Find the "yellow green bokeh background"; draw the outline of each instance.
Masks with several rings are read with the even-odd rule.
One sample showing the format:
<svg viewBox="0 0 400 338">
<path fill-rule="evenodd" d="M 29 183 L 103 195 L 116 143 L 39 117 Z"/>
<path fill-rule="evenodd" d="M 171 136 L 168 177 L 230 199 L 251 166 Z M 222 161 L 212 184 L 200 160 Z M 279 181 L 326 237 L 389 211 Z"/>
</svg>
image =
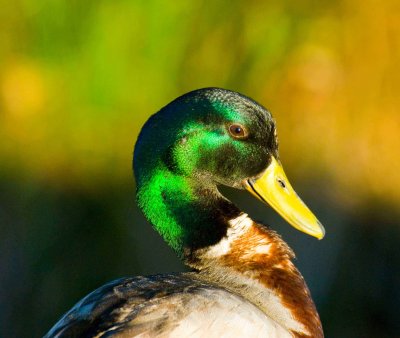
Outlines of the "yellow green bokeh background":
<svg viewBox="0 0 400 338">
<path fill-rule="evenodd" d="M 392 202 L 400 200 L 399 162 L 400 132 L 399 98 L 400 74 L 398 64 L 400 57 L 399 3 L 395 1 L 285 2 L 240 1 L 194 2 L 132 1 L 18 1 L 2 3 L 1 15 L 1 78 L 0 152 L 3 170 L 60 184 L 96 185 L 103 180 L 131 181 L 131 173 L 124 169 L 131 159 L 130 149 L 142 123 L 153 113 L 176 96 L 196 88 L 214 86 L 234 89 L 254 98 L 271 109 L 278 122 L 283 161 L 289 166 L 300 165 L 298 176 L 307 175 L 310 168 L 332 179 L 334 189 L 347 196 L 353 202 L 370 195 Z"/>
<path fill-rule="evenodd" d="M 377 264 L 390 257 L 383 242 L 392 239 L 390 253 L 399 245 L 400 171 L 400 2 L 396 0 L 288 1 L 152 1 L 0 0 L 0 177 L 0 218 L 3 237 L 0 247 L 4 249 L 3 282 L 16 290 L 2 297 L 0 335 L 9 336 L 14 332 L 21 336 L 42 335 L 64 311 L 88 291 L 110 278 L 146 271 L 146 243 L 139 244 L 144 251 L 131 247 L 130 240 L 140 232 L 120 225 L 114 231 L 111 225 L 126 216 L 105 217 L 109 222 L 101 228 L 105 235 L 100 238 L 92 226 L 85 235 L 75 235 L 82 218 L 91 224 L 103 219 L 98 210 L 110 207 L 109 200 L 125 201 L 127 210 L 134 205 L 131 166 L 132 149 L 141 126 L 148 117 L 177 96 L 197 88 L 215 86 L 242 92 L 269 108 L 277 120 L 281 157 L 288 175 L 321 210 L 331 251 L 324 251 L 324 241 L 317 244 L 314 254 L 330 256 L 337 272 L 323 282 L 330 297 L 321 295 L 316 298 L 330 337 L 343 336 L 390 337 L 400 329 L 386 312 L 367 310 L 374 307 L 392 309 L 386 302 L 388 297 L 400 301 L 399 292 L 391 291 L 390 284 L 399 282 L 399 257 L 376 274 L 386 287 L 374 294 L 374 283 L 360 297 L 373 293 L 371 304 L 360 305 L 355 311 L 367 312 L 352 320 L 340 317 L 341 306 L 351 313 L 351 292 L 338 298 L 331 290 L 349 284 L 346 270 L 339 270 L 341 262 L 357 257 L 368 268 L 374 269 L 375 263 L 360 252 L 346 256 L 343 248 L 351 244 L 352 232 L 359 233 L 363 248 L 375 247 L 376 252 L 382 252 Z M 101 257 L 107 261 L 108 252 L 118 246 L 108 265 L 119 264 L 115 271 L 103 264 L 111 272 L 92 279 L 79 279 L 79 274 L 98 258 L 83 262 L 81 269 L 75 270 L 68 264 L 60 270 L 72 272 L 70 284 L 56 267 L 63 264 L 61 253 L 54 262 L 54 238 L 66 256 L 72 252 L 68 241 L 80 242 L 73 254 L 82 258 L 103 249 Z M 77 213 L 75 226 L 59 225 L 58 220 L 68 216 L 44 216 L 46 210 L 60 210 L 69 215 L 87 203 L 92 205 L 84 215 Z M 88 251 L 84 243 L 93 239 L 108 242 Z M 342 237 L 334 235 L 339 222 L 349 226 Z M 388 225 L 389 237 L 373 232 L 383 228 L 380 221 Z M 307 257 L 309 276 L 313 278 L 313 257 Z M 373 208 L 376 227 L 366 224 Z M 353 283 L 362 283 L 370 276 L 361 274 Z M 127 218 L 131 222 L 141 214 L 134 210 Z M 25 283 L 14 284 L 21 272 Z M 310 287 L 322 283 L 316 276 Z M 27 310 L 35 306 L 42 309 L 35 313 Z M 63 197 L 67 195 L 69 203 L 66 211 Z M 76 292 L 68 291 L 82 281 Z M 132 262 L 128 269 L 125 264 L 130 258 Z M 31 316 L 26 320 L 19 316 Z"/>
</svg>

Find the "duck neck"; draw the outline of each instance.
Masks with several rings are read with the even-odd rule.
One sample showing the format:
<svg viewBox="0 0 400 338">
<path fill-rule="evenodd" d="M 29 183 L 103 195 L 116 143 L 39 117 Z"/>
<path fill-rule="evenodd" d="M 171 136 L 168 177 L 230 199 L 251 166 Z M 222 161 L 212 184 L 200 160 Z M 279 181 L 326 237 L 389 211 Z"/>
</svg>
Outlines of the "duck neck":
<svg viewBox="0 0 400 338">
<path fill-rule="evenodd" d="M 226 236 L 229 225 L 229 220 L 239 216 L 241 212 L 236 206 L 221 195 L 215 185 L 206 184 L 207 180 L 195 179 L 178 174 L 163 165 L 159 165 L 154 171 L 150 172 L 148 177 L 143 180 L 144 184 L 137 182 L 137 196 L 138 204 L 148 219 L 167 242 L 186 263 L 195 258 L 193 253 L 200 249 L 216 245 Z"/>
</svg>

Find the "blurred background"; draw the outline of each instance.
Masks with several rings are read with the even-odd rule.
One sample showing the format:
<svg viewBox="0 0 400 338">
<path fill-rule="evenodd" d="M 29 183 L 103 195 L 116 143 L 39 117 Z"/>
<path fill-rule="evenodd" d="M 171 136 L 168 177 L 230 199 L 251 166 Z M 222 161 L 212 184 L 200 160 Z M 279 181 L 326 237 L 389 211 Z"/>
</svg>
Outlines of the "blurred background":
<svg viewBox="0 0 400 338">
<path fill-rule="evenodd" d="M 0 337 L 41 337 L 60 316 L 86 294 L 107 281 L 123 276 L 183 270 L 183 266 L 145 220 L 135 203 L 131 163 L 133 146 L 141 126 L 148 117 L 177 96 L 199 87 L 216 86 L 243 92 L 270 109 L 277 121 L 281 158 L 292 184 L 326 227 L 326 239 L 318 241 L 291 228 L 273 212 L 245 192 L 223 189 L 226 194 L 253 217 L 272 225 L 294 249 L 297 255 L 297 265 L 305 276 L 319 310 L 327 337 L 400 337 L 400 273 L 400 92 L 400 2 L 396 0 L 286 1 L 222 1 L 56 0 L 0 0 Z"/>
</svg>

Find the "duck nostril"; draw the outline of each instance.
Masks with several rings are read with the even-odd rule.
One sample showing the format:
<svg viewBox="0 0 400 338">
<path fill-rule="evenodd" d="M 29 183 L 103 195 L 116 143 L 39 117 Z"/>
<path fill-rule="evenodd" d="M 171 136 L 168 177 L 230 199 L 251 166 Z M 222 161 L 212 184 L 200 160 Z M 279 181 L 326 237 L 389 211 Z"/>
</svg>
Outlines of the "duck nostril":
<svg viewBox="0 0 400 338">
<path fill-rule="evenodd" d="M 286 184 L 285 183 L 282 179 L 278 178 L 277 180 L 281 187 L 285 189 L 286 188 Z"/>
</svg>

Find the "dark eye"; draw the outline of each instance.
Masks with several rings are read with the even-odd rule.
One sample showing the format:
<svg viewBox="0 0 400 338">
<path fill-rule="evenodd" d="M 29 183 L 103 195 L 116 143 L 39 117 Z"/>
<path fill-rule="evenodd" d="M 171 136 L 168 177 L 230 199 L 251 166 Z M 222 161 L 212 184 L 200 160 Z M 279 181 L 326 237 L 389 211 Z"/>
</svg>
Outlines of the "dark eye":
<svg viewBox="0 0 400 338">
<path fill-rule="evenodd" d="M 239 139 L 243 139 L 247 137 L 248 135 L 247 131 L 242 125 L 238 124 L 233 124 L 229 126 L 229 133 L 230 133 L 232 137 Z"/>
</svg>

